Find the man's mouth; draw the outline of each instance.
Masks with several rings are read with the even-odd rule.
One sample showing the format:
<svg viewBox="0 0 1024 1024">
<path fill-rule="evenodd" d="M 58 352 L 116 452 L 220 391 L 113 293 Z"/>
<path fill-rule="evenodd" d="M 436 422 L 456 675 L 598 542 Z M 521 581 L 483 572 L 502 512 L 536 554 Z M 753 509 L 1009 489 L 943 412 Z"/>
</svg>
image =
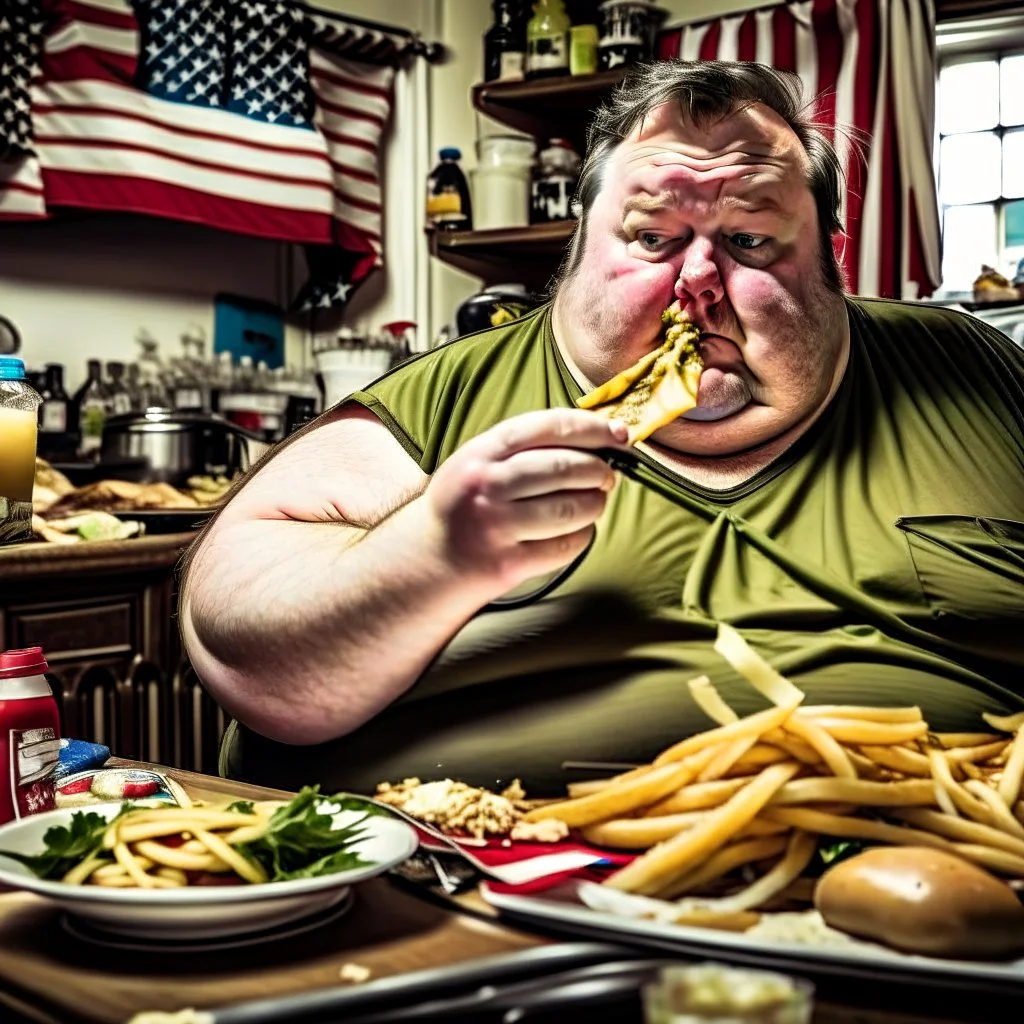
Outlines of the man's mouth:
<svg viewBox="0 0 1024 1024">
<path fill-rule="evenodd" d="M 699 344 L 704 369 L 701 374 L 697 397 L 697 406 L 683 415 L 684 419 L 702 422 L 710 422 L 723 419 L 738 412 L 748 405 L 752 398 L 747 379 L 748 375 L 740 350 L 734 342 L 720 335 L 702 333 Z"/>
</svg>

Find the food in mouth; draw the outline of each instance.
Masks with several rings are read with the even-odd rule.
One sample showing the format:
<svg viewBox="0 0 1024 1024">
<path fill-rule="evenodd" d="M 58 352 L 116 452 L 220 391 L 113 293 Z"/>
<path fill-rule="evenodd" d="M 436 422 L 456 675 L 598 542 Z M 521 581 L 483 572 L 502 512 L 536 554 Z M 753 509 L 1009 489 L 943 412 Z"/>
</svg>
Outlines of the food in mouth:
<svg viewBox="0 0 1024 1024">
<path fill-rule="evenodd" d="M 663 312 L 664 341 L 657 349 L 644 355 L 638 362 L 582 397 L 577 403 L 580 408 L 592 410 L 610 419 L 618 419 L 628 425 L 630 445 L 648 437 L 656 431 L 696 407 L 699 381 L 703 366 L 697 345 L 701 333 L 676 301 Z"/>
</svg>

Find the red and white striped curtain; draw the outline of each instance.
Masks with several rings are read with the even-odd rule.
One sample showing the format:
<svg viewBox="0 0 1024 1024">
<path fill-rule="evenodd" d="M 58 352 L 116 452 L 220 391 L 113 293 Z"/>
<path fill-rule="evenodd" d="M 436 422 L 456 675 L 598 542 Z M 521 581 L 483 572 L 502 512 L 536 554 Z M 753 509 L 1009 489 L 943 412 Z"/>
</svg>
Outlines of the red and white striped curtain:
<svg viewBox="0 0 1024 1024">
<path fill-rule="evenodd" d="M 842 212 L 847 234 L 837 241 L 837 250 L 851 293 L 896 298 L 928 297 L 940 283 L 940 232 L 933 159 L 936 76 L 934 7 L 932 0 L 799 0 L 707 21 L 667 28 L 658 37 L 657 57 L 754 61 L 797 72 L 804 83 L 805 98 L 815 101 L 815 119 L 834 141 L 847 176 Z M 854 142 L 842 128 L 853 128 Z"/>
</svg>

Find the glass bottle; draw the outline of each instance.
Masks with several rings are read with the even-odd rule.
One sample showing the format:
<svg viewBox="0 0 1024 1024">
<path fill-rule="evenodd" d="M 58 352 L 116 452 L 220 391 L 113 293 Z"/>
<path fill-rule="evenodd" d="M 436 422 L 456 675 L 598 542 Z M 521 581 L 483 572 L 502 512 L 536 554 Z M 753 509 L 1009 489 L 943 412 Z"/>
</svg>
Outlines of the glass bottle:
<svg viewBox="0 0 1024 1024">
<path fill-rule="evenodd" d="M 82 387 L 76 395 L 78 412 L 80 435 L 80 450 L 85 456 L 90 456 L 98 451 L 107 414 L 107 390 L 103 380 L 100 360 L 94 359 L 87 362 L 88 377 Z"/>
<path fill-rule="evenodd" d="M 472 230 L 472 210 L 468 183 L 458 162 L 461 158 L 461 151 L 455 147 L 446 147 L 439 151 L 440 162 L 429 175 L 427 181 L 426 217 L 428 229 L 445 230 Z"/>
<path fill-rule="evenodd" d="M 143 391 L 140 382 L 140 369 L 137 363 L 129 363 L 126 369 L 126 379 L 125 386 L 129 396 L 131 410 L 136 412 L 145 410 Z"/>
<path fill-rule="evenodd" d="M 32 500 L 37 440 L 37 411 L 41 400 L 39 394 L 27 382 L 23 360 L 3 355 L 0 359 L 0 544 L 27 541 L 31 538 Z"/>
<path fill-rule="evenodd" d="M 109 381 L 108 386 L 108 398 L 109 410 L 112 415 L 117 415 L 130 412 L 132 408 L 131 396 L 124 379 L 125 369 L 124 363 L 117 361 L 111 361 L 106 364 L 107 377 Z"/>
<path fill-rule="evenodd" d="M 523 0 L 494 0 L 492 4 L 494 23 L 484 35 L 484 81 L 522 79 L 524 74 L 526 50 L 526 23 L 523 7 Z"/>
<path fill-rule="evenodd" d="M 170 408 L 170 403 L 165 382 L 167 371 L 158 353 L 159 342 L 144 330 L 140 330 L 135 339 L 141 350 L 137 361 L 141 394 L 142 409 L 155 408 Z"/>
<path fill-rule="evenodd" d="M 547 147 L 541 151 L 539 158 L 539 169 L 532 185 L 531 223 L 542 223 L 570 219 L 572 215 L 572 199 L 575 192 L 581 159 L 566 139 L 550 139 Z"/>
<path fill-rule="evenodd" d="M 63 384 L 64 368 L 62 364 L 48 363 L 45 370 L 45 381 L 41 395 L 42 399 L 39 416 L 39 434 L 64 435 L 68 427 L 68 408 L 70 401 Z"/>
<path fill-rule="evenodd" d="M 562 0 L 536 0 L 533 6 L 534 13 L 527 24 L 527 49 L 525 77 L 529 79 L 569 74 L 569 48 L 568 43 L 570 20 L 565 11 Z"/>
</svg>

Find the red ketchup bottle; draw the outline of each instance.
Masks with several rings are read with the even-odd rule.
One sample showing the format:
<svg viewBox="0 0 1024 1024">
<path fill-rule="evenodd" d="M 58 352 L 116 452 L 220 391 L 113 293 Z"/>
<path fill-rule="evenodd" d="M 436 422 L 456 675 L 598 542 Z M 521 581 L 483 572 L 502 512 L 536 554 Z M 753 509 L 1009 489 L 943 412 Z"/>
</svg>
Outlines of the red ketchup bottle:
<svg viewBox="0 0 1024 1024">
<path fill-rule="evenodd" d="M 59 758 L 59 714 L 56 702 L 44 675 L 47 665 L 41 647 L 0 652 L 0 823 L 54 808 L 54 774 Z"/>
</svg>

